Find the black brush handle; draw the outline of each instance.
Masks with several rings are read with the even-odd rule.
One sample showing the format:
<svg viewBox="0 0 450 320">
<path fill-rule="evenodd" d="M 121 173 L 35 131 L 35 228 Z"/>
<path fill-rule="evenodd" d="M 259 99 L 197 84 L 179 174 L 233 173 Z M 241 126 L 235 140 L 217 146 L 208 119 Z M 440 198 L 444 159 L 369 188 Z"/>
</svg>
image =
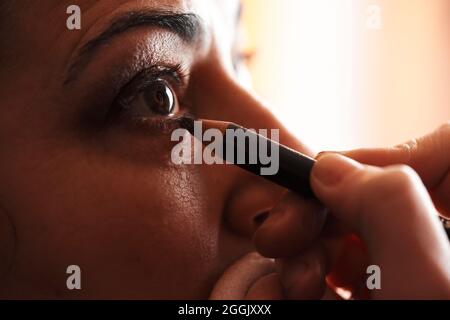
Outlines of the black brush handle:
<svg viewBox="0 0 450 320">
<path fill-rule="evenodd" d="M 224 141 L 224 152 L 223 159 L 227 159 L 226 152 L 227 148 L 233 148 L 234 152 L 233 164 L 243 169 L 277 184 L 290 190 L 302 196 L 309 198 L 315 198 L 310 183 L 310 177 L 315 160 L 294 150 L 269 139 L 251 130 L 249 130 L 237 125 L 233 124 L 228 127 L 229 130 L 243 130 L 251 139 L 246 140 L 245 146 L 238 144 L 236 139 L 228 139 L 226 134 Z M 267 150 L 271 151 L 274 144 L 279 149 L 279 169 L 277 173 L 273 175 L 261 175 L 261 169 L 269 166 L 261 163 L 258 154 L 249 154 L 249 140 L 257 141 L 259 146 L 262 144 L 266 144 Z M 238 163 L 237 158 L 238 154 L 245 154 L 246 159 L 245 163 Z M 251 158 L 259 160 L 256 164 L 249 164 Z M 260 151 L 258 146 L 257 150 Z"/>
</svg>

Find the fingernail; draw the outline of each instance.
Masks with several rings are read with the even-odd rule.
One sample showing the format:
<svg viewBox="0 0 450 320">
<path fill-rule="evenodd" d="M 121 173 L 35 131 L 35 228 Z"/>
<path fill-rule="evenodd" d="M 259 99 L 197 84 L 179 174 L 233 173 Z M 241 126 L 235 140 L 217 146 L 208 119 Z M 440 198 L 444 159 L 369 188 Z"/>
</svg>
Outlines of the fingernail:
<svg viewBox="0 0 450 320">
<path fill-rule="evenodd" d="M 345 177 L 354 172 L 363 166 L 355 161 L 338 154 L 328 153 L 321 155 L 313 169 L 312 176 L 319 182 L 324 185 L 329 187 L 334 186 L 340 183 Z"/>
<path fill-rule="evenodd" d="M 345 151 L 323 151 L 319 153 L 318 153 L 316 157 L 314 158 L 317 160 L 318 160 L 327 155 L 334 154 L 345 154 Z"/>
</svg>

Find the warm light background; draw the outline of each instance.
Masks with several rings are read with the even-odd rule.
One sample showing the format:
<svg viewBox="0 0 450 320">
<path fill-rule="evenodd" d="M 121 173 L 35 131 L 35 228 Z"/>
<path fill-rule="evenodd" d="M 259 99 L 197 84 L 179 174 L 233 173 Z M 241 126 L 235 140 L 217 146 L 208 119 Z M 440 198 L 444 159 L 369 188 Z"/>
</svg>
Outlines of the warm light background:
<svg viewBox="0 0 450 320">
<path fill-rule="evenodd" d="M 245 0 L 245 19 L 251 46 L 257 48 L 257 54 L 251 66 L 255 89 L 263 98 L 267 100 L 287 127 L 317 150 L 326 150 L 392 145 L 423 134 L 450 119 L 450 0 Z M 381 10 L 381 29 L 367 28 L 369 5 L 378 5 Z"/>
</svg>

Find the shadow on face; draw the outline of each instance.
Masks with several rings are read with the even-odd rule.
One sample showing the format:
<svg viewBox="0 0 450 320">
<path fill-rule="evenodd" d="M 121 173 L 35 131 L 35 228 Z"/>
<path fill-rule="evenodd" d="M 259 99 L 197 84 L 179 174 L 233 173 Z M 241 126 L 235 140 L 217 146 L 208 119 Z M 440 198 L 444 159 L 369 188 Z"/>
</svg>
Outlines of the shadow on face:
<svg viewBox="0 0 450 320">
<path fill-rule="evenodd" d="M 3 234 L 1 254 L 10 258 L 2 266 L 1 296 L 12 298 L 206 298 L 218 277 L 228 265 L 252 249 L 251 238 L 255 220 L 271 208 L 285 191 L 231 166 L 176 166 L 170 162 L 172 118 L 188 114 L 198 117 L 233 121 L 252 128 L 281 128 L 271 114 L 245 87 L 245 66 L 239 46 L 239 1 L 166 0 L 156 1 L 78 0 L 82 12 L 82 29 L 70 31 L 66 27 L 68 1 L 40 1 L 39 5 L 18 0 L 2 10 L 8 10 L 7 18 L 1 21 L 9 31 L 2 42 L 0 129 L 0 213 L 12 223 L 1 226 L 11 232 Z M 66 268 L 71 265 L 79 265 L 83 273 L 83 291 L 68 291 L 66 285 Z M 282 130 L 281 141 L 304 152 L 303 147 Z"/>
</svg>

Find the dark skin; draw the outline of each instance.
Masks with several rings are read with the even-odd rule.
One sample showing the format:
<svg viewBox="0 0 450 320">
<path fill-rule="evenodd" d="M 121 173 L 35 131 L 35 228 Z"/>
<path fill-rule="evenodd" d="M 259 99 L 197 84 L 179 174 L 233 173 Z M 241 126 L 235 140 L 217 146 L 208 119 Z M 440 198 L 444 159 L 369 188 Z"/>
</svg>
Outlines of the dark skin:
<svg viewBox="0 0 450 320">
<path fill-rule="evenodd" d="M 335 213 L 326 221 L 327 211 L 318 203 L 301 197 L 232 166 L 178 166 L 170 162 L 170 134 L 178 125 L 177 118 L 188 113 L 194 117 L 231 121 L 250 128 L 279 128 L 282 143 L 307 154 L 312 154 L 305 146 L 288 133 L 261 102 L 250 92 L 239 42 L 239 2 L 227 0 L 167 0 L 163 1 L 97 0 L 77 1 L 82 9 L 82 30 L 70 31 L 65 27 L 67 6 L 74 2 L 56 0 L 34 1 L 17 0 L 3 4 L 2 11 L 0 91 L 0 298 L 202 299 L 206 298 L 297 299 L 321 299 L 324 294 L 326 273 L 330 287 L 346 287 L 357 297 L 364 297 L 365 268 L 369 262 L 386 266 L 391 281 L 387 291 L 377 296 L 408 298 L 434 292 L 439 297 L 448 297 L 448 245 L 428 213 L 436 213 L 421 184 L 408 170 L 389 170 L 343 165 L 342 159 L 320 158 L 310 181 L 319 198 Z M 349 156 L 373 165 L 408 164 L 418 171 L 442 212 L 448 211 L 448 157 L 433 165 L 381 150 L 351 152 Z M 402 257 L 402 261 L 416 261 L 405 266 L 397 263 L 398 252 L 383 233 L 369 232 L 351 219 L 360 208 L 353 203 L 364 204 L 362 212 L 381 218 L 383 222 L 399 221 L 392 238 L 402 235 L 405 242 L 435 248 L 432 255 Z M 399 224 L 407 218 L 401 215 L 391 221 L 379 213 L 402 211 L 395 207 L 405 202 L 421 212 L 415 226 Z M 400 175 L 404 191 L 392 201 L 392 208 L 378 208 L 378 191 L 386 190 Z M 343 180 L 344 187 L 332 188 L 320 182 L 319 176 L 332 176 L 349 166 L 362 173 Z M 66 268 L 74 263 L 82 269 L 82 291 L 68 291 L 66 285 Z M 417 273 L 425 270 L 432 275 L 413 290 L 404 292 L 403 283 L 411 283 Z M 157 87 L 174 99 L 168 109 L 153 94 Z M 447 127 L 430 140 L 441 142 L 449 144 Z M 359 239 L 352 233 L 357 232 L 368 245 L 369 256 Z M 410 232 L 415 228 L 429 228 L 421 232 Z M 332 289 L 326 296 L 335 298 Z M 424 206 L 414 205 L 418 198 Z M 434 235 L 422 239 L 419 234 Z M 432 154 L 446 154 L 435 149 Z"/>
<path fill-rule="evenodd" d="M 69 31 L 65 28 L 67 1 L 47 1 L 35 5 L 25 1 L 13 1 L 2 24 L 13 26 L 11 34 L 6 34 L 4 40 L 14 39 L 2 57 L 4 67 L 0 74 L 2 103 L 0 122 L 1 132 L 0 194 L 3 219 L 3 255 L 1 296 L 15 298 L 207 298 L 217 279 L 228 266 L 253 249 L 252 238 L 255 217 L 265 213 L 279 201 L 285 190 L 233 167 L 177 166 L 170 163 L 170 131 L 159 129 L 168 116 L 156 114 L 138 98 L 131 103 L 134 111 L 110 120 L 105 117 L 123 85 L 145 67 L 181 65 L 186 75 L 180 88 L 171 87 L 178 98 L 177 114 L 186 111 L 198 117 L 233 121 L 252 128 L 278 128 L 282 127 L 254 96 L 245 90 L 244 73 L 236 36 L 239 3 L 235 1 L 219 1 L 208 4 L 204 1 L 78 1 L 83 13 L 82 31 Z M 176 32 L 152 26 L 140 26 L 119 34 L 97 49 L 67 84 L 69 66 L 77 62 L 77 51 L 107 28 L 115 17 L 130 10 L 138 11 L 145 9 L 197 14 L 201 18 L 201 29 L 195 40 L 182 39 Z M 75 263 L 82 268 L 83 290 L 70 292 L 66 288 L 66 267 Z M 284 143 L 305 152 L 305 148 L 285 132 L 281 137 Z M 50 17 L 37 20 L 31 17 Z"/>
</svg>

